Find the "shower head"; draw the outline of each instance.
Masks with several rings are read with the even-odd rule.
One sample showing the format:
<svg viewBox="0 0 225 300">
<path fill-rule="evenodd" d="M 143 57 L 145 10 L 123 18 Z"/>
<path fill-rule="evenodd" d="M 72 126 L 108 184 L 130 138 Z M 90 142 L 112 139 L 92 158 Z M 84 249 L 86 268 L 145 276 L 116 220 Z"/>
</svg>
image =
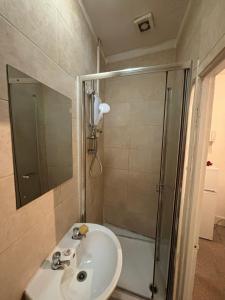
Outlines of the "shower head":
<svg viewBox="0 0 225 300">
<path fill-rule="evenodd" d="M 107 103 L 103 103 L 101 99 L 97 94 L 93 93 L 92 95 L 91 106 L 92 107 L 91 110 L 90 124 L 96 126 L 98 126 L 99 123 L 103 117 L 103 115 L 109 112 L 110 111 L 110 107 Z"/>
<path fill-rule="evenodd" d="M 110 111 L 110 107 L 109 104 L 105 103 L 101 103 L 99 106 L 99 109 L 100 113 L 104 114 L 109 112 Z"/>
<path fill-rule="evenodd" d="M 109 104 L 105 103 L 99 103 L 98 107 L 98 111 L 94 119 L 95 119 L 95 125 L 97 126 L 103 117 L 103 115 L 109 112 L 110 111 L 110 107 Z"/>
</svg>

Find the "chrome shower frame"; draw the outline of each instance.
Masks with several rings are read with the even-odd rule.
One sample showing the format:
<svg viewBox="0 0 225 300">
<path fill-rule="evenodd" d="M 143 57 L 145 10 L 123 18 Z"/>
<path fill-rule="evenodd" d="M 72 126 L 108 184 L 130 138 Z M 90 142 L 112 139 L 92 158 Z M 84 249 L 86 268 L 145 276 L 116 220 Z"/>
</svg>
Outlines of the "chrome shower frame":
<svg viewBox="0 0 225 300">
<path fill-rule="evenodd" d="M 185 88 L 186 91 L 190 90 L 192 64 L 191 60 L 183 63 L 176 63 L 143 67 L 130 68 L 114 71 L 105 72 L 86 75 L 78 76 L 77 79 L 78 112 L 79 128 L 79 142 L 80 140 L 79 149 L 80 158 L 78 167 L 80 176 L 79 180 L 80 192 L 79 190 L 80 208 L 80 218 L 82 222 L 86 222 L 86 134 L 85 130 L 86 126 L 85 105 L 85 99 L 86 93 L 85 86 L 85 82 L 110 78 L 154 73 L 180 70 L 184 70 L 186 75 L 188 78 Z M 173 255 L 176 251 L 176 246 L 178 231 L 178 227 L 180 204 L 180 198 L 182 183 L 184 161 L 186 140 L 189 100 L 189 92 L 185 100 L 185 108 L 182 115 L 182 119 L 183 123 L 182 128 L 182 133 L 180 145 L 179 164 L 180 171 L 177 180 L 177 190 L 179 195 L 176 195 L 176 201 L 173 224 L 173 233 L 171 249 Z M 175 263 L 174 258 L 171 258 L 170 267 L 171 272 L 174 273 L 174 265 Z M 173 273 L 168 279 L 171 286 L 170 288 L 173 289 Z M 168 294 L 172 294 L 171 289 Z"/>
</svg>

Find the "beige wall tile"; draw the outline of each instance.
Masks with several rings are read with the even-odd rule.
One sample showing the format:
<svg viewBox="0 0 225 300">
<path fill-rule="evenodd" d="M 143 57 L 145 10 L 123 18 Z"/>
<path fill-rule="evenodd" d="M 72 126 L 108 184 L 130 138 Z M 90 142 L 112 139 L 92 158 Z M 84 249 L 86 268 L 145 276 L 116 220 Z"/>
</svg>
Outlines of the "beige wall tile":
<svg viewBox="0 0 225 300">
<path fill-rule="evenodd" d="M 118 169 L 109 168 L 105 167 L 104 170 L 104 186 L 110 186 L 114 187 L 119 188 L 127 185 L 128 181 L 128 170 L 124 170 Z"/>
<path fill-rule="evenodd" d="M 70 179 L 64 182 L 61 186 L 61 191 L 60 191 L 61 193 L 65 198 L 66 199 L 74 200 L 74 193 L 77 187 L 76 186 L 76 180 L 77 179 L 73 178 L 71 179 Z"/>
<path fill-rule="evenodd" d="M 97 223 L 102 224 L 103 220 L 103 189 L 104 171 L 104 167 L 102 175 L 100 173 L 101 169 L 100 164 L 104 165 L 104 132 L 99 135 L 97 140 L 98 158 L 99 159 L 95 159 L 93 155 L 88 154 L 88 150 L 90 145 L 87 141 L 86 156 L 86 216 L 87 222 Z M 86 96 L 86 109 L 87 107 L 86 114 L 86 135 L 88 136 L 90 135 L 89 124 L 90 117 L 89 114 L 89 100 Z M 104 94 L 102 82 L 101 81 L 100 88 L 100 95 L 104 100 Z M 90 174 L 90 169 L 92 163 L 92 177 Z"/>
<path fill-rule="evenodd" d="M 13 174 L 13 166 L 12 153 L 11 132 L 10 128 L 9 111 L 9 105 L 8 101 L 0 100 L 0 146 L 1 144 L 0 151 L 0 178 L 6 176 Z"/>
<path fill-rule="evenodd" d="M 104 221 L 110 224 L 112 224 L 122 228 L 127 228 L 126 224 L 126 220 L 127 214 L 123 214 L 121 208 L 117 206 L 117 207 L 107 203 L 107 204 L 104 205 Z"/>
<path fill-rule="evenodd" d="M 108 205 L 115 207 L 117 207 L 120 211 L 120 209 L 123 210 L 127 208 L 127 186 L 125 185 L 123 186 L 105 186 L 104 189 L 104 194 L 105 204 Z"/>
<path fill-rule="evenodd" d="M 129 171 L 128 176 L 128 189 L 131 194 L 134 193 L 139 194 L 150 195 L 151 193 L 156 191 L 156 186 L 159 182 L 159 173 L 155 173 L 139 172 Z"/>
<path fill-rule="evenodd" d="M 67 0 L 68 1 L 60 0 L 55 0 L 56 6 L 60 16 L 64 19 L 64 24 L 70 32 L 75 42 L 77 51 L 76 50 L 77 57 L 75 56 L 72 57 L 73 60 L 76 61 L 76 66 L 80 65 L 79 74 L 96 73 L 96 62 L 95 64 L 97 52 L 96 47 L 96 42 L 91 34 L 87 24 L 83 19 L 83 14 L 79 5 L 79 1 Z M 62 45 L 60 46 L 63 51 Z M 70 44 L 69 47 L 72 49 Z"/>
<path fill-rule="evenodd" d="M 88 222 L 102 224 L 103 220 L 103 175 L 93 178 L 91 178 L 87 181 L 89 181 L 87 191 L 88 198 L 87 196 L 86 200 L 86 215 Z"/>
<path fill-rule="evenodd" d="M 36 227 L 32 228 L 25 234 L 0 255 L 0 262 L 2 270 L 0 274 L 1 292 L 1 299 L 8 300 L 20 299 L 28 281 L 42 262 L 52 249 L 55 244 L 55 232 L 54 215 L 50 214 L 42 217 L 41 222 L 38 223 Z"/>
<path fill-rule="evenodd" d="M 115 148 L 109 147 L 105 147 L 104 150 L 104 166 L 107 167 L 115 168 L 120 169 L 128 169 L 128 151 L 127 149 Z"/>
<path fill-rule="evenodd" d="M 86 213 L 87 221 L 89 222 L 98 223 L 102 224 L 103 204 L 103 175 L 92 177 L 89 176 L 89 166 L 91 165 L 88 165 L 87 173 L 86 192 Z M 97 171 L 96 172 L 99 172 L 99 168 Z M 93 172 L 95 172 L 95 171 L 94 169 Z"/>
<path fill-rule="evenodd" d="M 75 36 L 74 38 L 73 33 L 67 26 L 64 19 L 59 12 L 57 16 L 59 25 L 58 30 L 58 55 L 59 65 L 70 74 L 72 75 L 77 74 L 82 70 L 81 67 L 82 62 L 81 58 L 81 54 L 75 43 L 76 41 Z"/>
<path fill-rule="evenodd" d="M 54 190 L 54 205 L 55 207 L 60 204 L 63 200 L 63 198 L 61 196 L 61 186 L 57 186 Z"/>
<path fill-rule="evenodd" d="M 161 154 L 160 152 L 156 153 L 155 153 L 149 149 L 142 149 L 136 150 L 133 149 L 129 150 L 129 170 L 143 172 L 151 172 L 155 173 L 159 172 L 160 164 L 160 158 Z"/>
<path fill-rule="evenodd" d="M 8 99 L 6 68 L 7 63 L 67 96 L 73 100 L 73 119 L 77 119 L 76 101 L 75 76 L 79 74 L 92 73 L 96 70 L 96 44 L 90 32 L 79 7 L 78 2 L 70 0 L 36 0 L 32 1 L 26 0 L 19 1 L 11 0 L 7 1 L 3 0 L 0 4 L 0 98 Z M 16 208 L 11 147 L 11 141 L 8 108 L 8 102 L 0 100 L 0 236 L 1 240 L 0 247 L 0 262 L 2 271 L 0 275 L 1 298 L 5 300 L 19 300 L 29 280 L 44 259 L 72 224 L 79 220 L 78 177 L 77 139 L 74 139 L 73 151 L 74 165 L 74 178 L 18 210 Z M 77 137 L 77 129 L 76 122 L 73 122 L 73 137 Z"/>
<path fill-rule="evenodd" d="M 106 83 L 105 96 L 107 101 L 115 103 L 119 102 L 123 102 L 138 101 L 138 99 L 149 101 L 155 101 L 159 99 L 164 99 L 165 92 L 166 78 L 166 73 L 154 73 L 152 74 L 146 74 L 130 76 L 106 79 L 105 85 Z"/>
<path fill-rule="evenodd" d="M 0 189 L 1 193 L 0 202 L 0 218 L 1 222 L 6 219 L 13 213 L 16 211 L 16 203 L 15 194 L 14 177 L 15 176 L 12 175 L 1 178 L 0 179 Z"/>
<path fill-rule="evenodd" d="M 25 0 L 20 1 L 12 0 L 4 0 L 0 2 L 0 11 L 3 16 L 11 23 L 22 32 L 39 47 L 50 57 L 57 63 L 57 20 L 56 9 L 54 5 L 54 1 L 48 0 L 31 0 L 33 1 Z"/>
<path fill-rule="evenodd" d="M 54 199 L 53 190 L 44 195 L 39 198 L 39 201 L 34 201 L 23 207 L 18 210 L 16 210 L 14 205 L 14 211 L 10 212 L 10 213 L 0 220 L 0 228 L 1 226 L 0 235 L 1 242 L 0 247 L 0 253 L 6 249 L 14 242 L 18 239 L 22 237 L 30 228 L 36 226 L 45 215 L 50 213 L 54 208 Z M 12 204 L 11 205 L 15 203 L 15 196 L 12 200 Z"/>
<path fill-rule="evenodd" d="M 98 223 L 102 224 L 103 219 L 103 181 L 104 175 L 100 173 L 101 168 L 98 160 L 91 155 L 87 153 L 86 156 L 86 216 L 87 222 Z M 98 138 L 98 157 L 100 160 L 100 162 L 103 166 L 103 157 L 104 153 L 103 148 L 103 135 L 101 134 Z M 90 169 L 92 163 L 92 178 L 90 175 Z M 88 128 L 86 133 L 88 136 L 89 132 Z M 88 149 L 88 144 L 87 147 Z M 93 161 L 94 158 L 94 163 Z"/>
<path fill-rule="evenodd" d="M 130 104 L 130 120 L 131 124 L 142 125 L 160 125 L 162 124 L 163 116 L 164 103 L 164 99 L 163 98 L 159 100 L 161 101 L 145 101 L 141 99 L 137 101 L 132 101 Z"/>
<path fill-rule="evenodd" d="M 166 77 L 166 73 L 151 74 L 114 78 L 105 80 L 105 100 L 110 103 L 112 109 L 105 117 L 104 130 L 104 220 L 115 225 L 143 234 L 154 237 L 155 233 L 157 198 L 155 189 L 158 182 L 159 176 L 162 136 L 162 131 Z M 161 52 L 156 54 L 130 60 L 120 62 L 107 66 L 107 70 L 146 65 L 150 65 L 164 63 L 171 63 L 175 58 L 175 50 Z"/>
<path fill-rule="evenodd" d="M 154 135 L 155 129 L 154 131 L 154 126 L 150 125 L 140 125 L 133 123 L 131 123 L 131 125 L 129 128 L 130 146 L 129 144 L 130 149 L 151 149 L 155 141 L 154 140 Z"/>
<path fill-rule="evenodd" d="M 104 146 L 107 147 L 116 147 L 127 148 L 129 145 L 129 138 L 130 140 L 129 131 L 129 126 L 124 126 L 120 127 L 116 126 L 117 127 L 105 127 L 104 130 Z"/>
<path fill-rule="evenodd" d="M 129 124 L 129 120 L 130 104 L 125 102 L 126 103 L 110 103 L 110 113 L 106 114 L 104 118 L 104 127 L 122 126 L 126 126 Z"/>
<path fill-rule="evenodd" d="M 114 63 L 113 63 L 106 65 L 106 70 L 116 70 L 120 69 L 138 67 L 143 66 L 147 66 L 165 64 L 171 63 L 176 61 L 176 50 L 174 49 L 169 49 L 171 50 L 167 50 L 139 57 L 131 59 L 121 61 Z"/>
<path fill-rule="evenodd" d="M 9 64 L 34 78 L 44 83 L 54 89 L 73 99 L 74 99 L 74 91 L 75 87 L 74 80 L 75 79 L 70 76 L 64 71 L 54 62 L 50 59 L 37 47 L 20 32 L 4 20 L 4 18 L 0 16 L 0 38 L 1 42 L 0 55 L 1 59 L 0 64 L 0 98 L 8 99 L 7 83 L 6 76 L 6 64 Z"/>
<path fill-rule="evenodd" d="M 67 232 L 72 225 L 73 224 L 77 221 L 76 219 L 75 204 L 75 200 L 71 201 L 71 199 L 66 199 L 56 207 L 55 210 L 54 214 L 55 218 L 55 233 L 56 241 L 59 242 L 62 238 L 65 233 L 66 232 Z"/>
<path fill-rule="evenodd" d="M 158 202 L 157 193 L 154 191 L 149 192 L 148 194 L 140 193 L 137 191 L 132 190 L 134 191 L 129 190 L 128 193 L 127 199 L 127 203 L 129 203 L 126 208 L 127 212 L 128 213 L 132 214 L 137 215 L 137 214 L 145 216 L 149 216 L 149 220 L 153 218 L 156 222 L 157 210 L 157 206 Z M 141 220 L 136 219 L 133 223 L 139 224 Z"/>
<path fill-rule="evenodd" d="M 225 34 L 225 22 L 223 13 L 225 9 L 225 2 L 221 0 L 214 2 L 210 0 L 202 0 L 198 1 L 192 1 L 188 16 L 187 15 L 186 21 L 177 46 L 177 60 L 182 61 L 189 60 L 193 60 L 193 65 L 195 70 L 197 63 L 198 58 L 201 66 L 202 63 L 204 66 L 204 61 L 217 47 Z M 221 44 L 216 51 L 218 55 L 223 49 L 224 45 Z"/>
<path fill-rule="evenodd" d="M 127 214 L 126 223 L 126 228 L 128 228 L 132 231 L 137 232 L 135 233 L 140 233 L 146 236 L 150 237 L 155 238 L 156 224 L 156 214 L 152 219 L 149 214 L 145 213 L 141 213 Z M 137 223 L 135 222 L 138 221 Z"/>
<path fill-rule="evenodd" d="M 200 44 L 199 48 L 201 52 L 201 56 L 204 58 L 208 53 L 210 49 L 213 49 L 219 40 L 224 36 L 225 32 L 225 23 L 224 16 L 225 4 L 223 0 L 219 0 L 216 4 L 209 0 L 206 0 L 202 6 L 202 10 L 201 12 L 202 16 L 201 21 L 201 35 Z"/>
</svg>

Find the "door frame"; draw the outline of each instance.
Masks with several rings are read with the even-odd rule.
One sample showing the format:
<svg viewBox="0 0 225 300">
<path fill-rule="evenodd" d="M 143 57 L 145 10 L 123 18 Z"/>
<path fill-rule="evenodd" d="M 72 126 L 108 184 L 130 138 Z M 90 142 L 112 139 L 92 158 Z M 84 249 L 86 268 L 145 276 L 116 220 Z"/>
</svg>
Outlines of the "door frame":
<svg viewBox="0 0 225 300">
<path fill-rule="evenodd" d="M 176 280 L 174 289 L 175 291 L 174 300 L 191 300 L 193 291 L 198 250 L 199 248 L 199 239 L 201 215 L 201 207 L 203 195 L 207 156 L 208 154 L 208 143 L 210 135 L 213 104 L 215 77 L 221 70 L 225 68 L 225 51 L 217 56 L 209 65 L 199 71 L 199 61 L 196 71 L 195 90 L 190 135 L 190 141 L 188 153 L 187 174 L 184 196 L 182 200 L 183 211 L 179 226 L 179 248 L 177 252 Z"/>
</svg>

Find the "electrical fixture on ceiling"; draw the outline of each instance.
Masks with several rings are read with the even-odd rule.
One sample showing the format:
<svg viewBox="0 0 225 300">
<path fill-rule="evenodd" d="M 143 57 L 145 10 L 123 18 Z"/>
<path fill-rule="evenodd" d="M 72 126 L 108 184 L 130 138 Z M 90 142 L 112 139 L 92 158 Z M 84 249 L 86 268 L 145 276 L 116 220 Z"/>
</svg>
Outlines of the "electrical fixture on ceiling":
<svg viewBox="0 0 225 300">
<path fill-rule="evenodd" d="M 148 31 L 154 28 L 153 16 L 151 12 L 149 13 L 148 13 L 135 19 L 134 22 L 138 27 L 138 28 L 141 33 L 144 32 Z"/>
</svg>

